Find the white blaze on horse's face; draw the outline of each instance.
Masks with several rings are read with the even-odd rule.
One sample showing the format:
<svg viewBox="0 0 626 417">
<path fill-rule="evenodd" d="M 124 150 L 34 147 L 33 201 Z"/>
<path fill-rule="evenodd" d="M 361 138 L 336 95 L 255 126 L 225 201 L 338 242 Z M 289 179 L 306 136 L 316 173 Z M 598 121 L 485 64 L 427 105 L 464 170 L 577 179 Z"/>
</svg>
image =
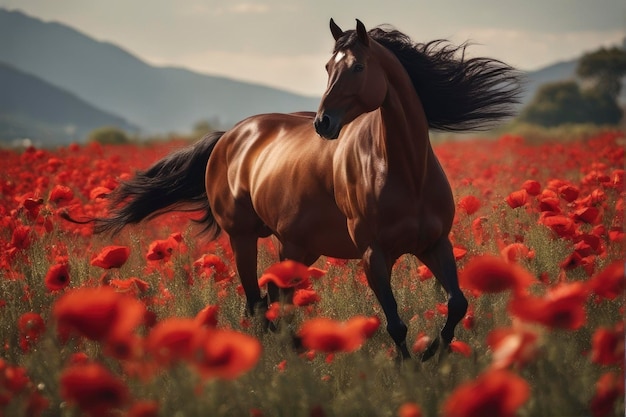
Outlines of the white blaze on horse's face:
<svg viewBox="0 0 626 417">
<path fill-rule="evenodd" d="M 335 60 L 334 58 L 335 63 L 338 63 L 345 57 L 345 53 L 342 51 L 338 51 L 335 56 Z"/>
</svg>

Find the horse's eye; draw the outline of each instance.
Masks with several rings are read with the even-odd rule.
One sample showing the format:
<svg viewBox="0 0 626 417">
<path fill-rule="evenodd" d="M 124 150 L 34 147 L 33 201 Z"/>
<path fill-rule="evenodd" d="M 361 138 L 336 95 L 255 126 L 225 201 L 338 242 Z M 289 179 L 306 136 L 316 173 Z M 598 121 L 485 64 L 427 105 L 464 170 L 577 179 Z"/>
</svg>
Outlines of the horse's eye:
<svg viewBox="0 0 626 417">
<path fill-rule="evenodd" d="M 365 68 L 363 64 L 358 63 L 354 65 L 353 70 L 354 72 L 359 73 L 357 72 L 362 72 L 364 69 Z"/>
</svg>

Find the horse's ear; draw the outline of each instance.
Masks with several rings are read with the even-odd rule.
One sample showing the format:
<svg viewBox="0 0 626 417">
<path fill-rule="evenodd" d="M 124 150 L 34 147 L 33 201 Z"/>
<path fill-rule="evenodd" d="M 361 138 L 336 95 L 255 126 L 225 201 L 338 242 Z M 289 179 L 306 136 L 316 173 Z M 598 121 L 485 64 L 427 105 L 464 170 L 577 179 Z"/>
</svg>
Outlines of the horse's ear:
<svg viewBox="0 0 626 417">
<path fill-rule="evenodd" d="M 343 30 L 336 24 L 332 18 L 330 20 L 330 29 L 333 36 L 336 42 L 344 33 Z"/>
<path fill-rule="evenodd" d="M 363 23 L 358 19 L 356 19 L 357 25 L 356 29 L 359 41 L 365 45 L 365 46 L 369 46 L 369 37 L 367 33 L 367 31 Z"/>
</svg>

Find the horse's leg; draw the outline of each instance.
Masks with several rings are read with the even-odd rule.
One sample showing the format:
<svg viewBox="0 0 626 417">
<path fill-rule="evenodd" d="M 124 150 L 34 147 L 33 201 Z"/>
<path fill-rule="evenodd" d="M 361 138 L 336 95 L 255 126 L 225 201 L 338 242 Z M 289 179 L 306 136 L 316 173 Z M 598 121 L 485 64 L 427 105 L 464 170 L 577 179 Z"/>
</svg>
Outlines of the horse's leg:
<svg viewBox="0 0 626 417">
<path fill-rule="evenodd" d="M 397 303 L 394 297 L 391 285 L 391 271 L 393 263 L 376 244 L 368 248 L 363 255 L 364 269 L 369 285 L 376 296 L 384 312 L 387 322 L 387 330 L 391 337 L 395 342 L 402 359 L 411 358 L 406 343 L 407 327 L 399 316 L 397 309 Z"/>
<path fill-rule="evenodd" d="M 420 254 L 419 258 L 430 270 L 442 285 L 448 294 L 448 316 L 438 338 L 433 340 L 422 356 L 423 361 L 428 360 L 441 348 L 443 352 L 447 352 L 447 349 L 454 336 L 454 332 L 456 325 L 460 322 L 467 312 L 468 302 L 459 287 L 457 273 L 456 262 L 453 253 L 452 246 L 447 236 L 440 239 L 430 248 L 425 252 Z M 440 338 L 443 345 L 440 347 Z"/>
<path fill-rule="evenodd" d="M 247 304 L 247 311 L 252 316 L 260 305 L 263 309 L 262 302 L 257 276 L 257 237 L 253 235 L 230 235 L 230 242 L 233 252 L 238 273 L 246 296 Z"/>
</svg>

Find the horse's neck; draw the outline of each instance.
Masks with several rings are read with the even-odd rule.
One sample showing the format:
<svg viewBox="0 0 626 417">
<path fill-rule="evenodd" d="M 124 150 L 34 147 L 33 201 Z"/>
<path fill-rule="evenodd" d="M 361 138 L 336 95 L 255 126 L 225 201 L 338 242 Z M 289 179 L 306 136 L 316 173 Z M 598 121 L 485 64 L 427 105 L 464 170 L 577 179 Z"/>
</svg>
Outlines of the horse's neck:
<svg viewBox="0 0 626 417">
<path fill-rule="evenodd" d="M 382 138 L 388 159 L 388 166 L 390 170 L 397 170 L 403 177 L 412 182 L 417 191 L 422 188 L 427 170 L 428 159 L 432 152 L 428 132 L 428 123 L 420 100 L 407 73 L 394 56 L 387 68 L 388 82 L 388 91 L 387 96 L 380 110 L 384 133 Z"/>
</svg>

